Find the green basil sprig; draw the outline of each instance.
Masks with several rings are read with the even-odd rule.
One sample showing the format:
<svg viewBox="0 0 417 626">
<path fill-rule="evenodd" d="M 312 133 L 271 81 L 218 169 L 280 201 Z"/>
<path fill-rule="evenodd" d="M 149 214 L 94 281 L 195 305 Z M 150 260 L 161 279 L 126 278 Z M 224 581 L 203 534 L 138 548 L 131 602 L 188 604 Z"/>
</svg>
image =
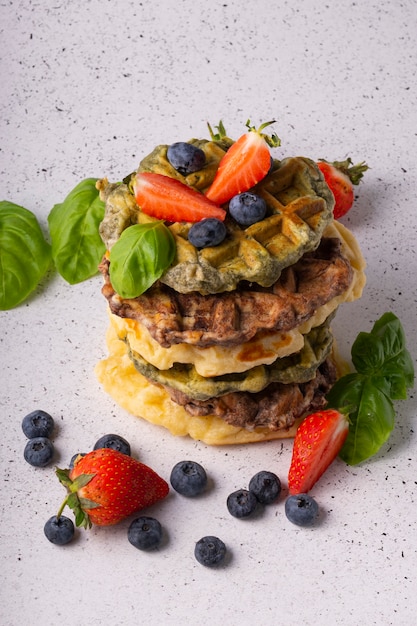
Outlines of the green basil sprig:
<svg viewBox="0 0 417 626">
<path fill-rule="evenodd" d="M 0 310 L 7 310 L 15 307 L 27 298 L 36 287 L 45 274 L 51 263 L 51 249 L 44 237 L 37 219 L 33 213 L 22 207 L 7 201 L 0 201 Z"/>
<path fill-rule="evenodd" d="M 388 439 L 394 427 L 395 415 L 393 400 L 407 399 L 407 389 L 414 385 L 414 368 L 412 358 L 406 347 L 404 330 L 398 318 L 392 313 L 388 311 L 374 325 L 370 333 L 361 332 L 351 347 L 352 362 L 356 371 L 340 378 L 327 395 L 328 407 L 342 410 L 348 408 L 350 425 L 348 435 L 340 454 L 341 458 L 349 465 L 355 465 L 374 455 Z"/>
<path fill-rule="evenodd" d="M 171 232 L 162 221 L 132 225 L 125 229 L 118 240 L 112 247 L 110 253 L 110 280 L 115 291 L 123 298 L 133 298 L 139 296 L 157 280 L 171 264 L 174 258 L 176 249 L 175 241 Z"/>
<path fill-rule="evenodd" d="M 95 186 L 97 179 L 93 178 L 88 178 L 81 181 L 68 195 L 63 202 L 54 206 L 48 217 L 52 246 L 52 255 L 56 268 L 62 277 L 70 284 L 74 284 L 84 281 L 97 273 L 99 263 L 105 251 L 105 246 L 99 234 L 99 225 L 104 216 L 105 204 L 99 197 L 99 193 Z"/>
</svg>

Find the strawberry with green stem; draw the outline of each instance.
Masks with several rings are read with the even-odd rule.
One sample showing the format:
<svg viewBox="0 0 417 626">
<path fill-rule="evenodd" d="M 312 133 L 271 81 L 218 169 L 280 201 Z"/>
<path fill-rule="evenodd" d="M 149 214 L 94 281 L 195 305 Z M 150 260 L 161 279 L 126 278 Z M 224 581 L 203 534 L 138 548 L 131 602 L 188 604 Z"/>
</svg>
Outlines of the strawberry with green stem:
<svg viewBox="0 0 417 626">
<path fill-rule="evenodd" d="M 352 159 L 348 158 L 345 161 L 339 161 L 329 162 L 321 158 L 317 164 L 324 177 L 326 182 L 333 194 L 335 199 L 335 204 L 333 212 L 335 219 L 338 219 L 346 214 L 352 206 L 354 201 L 354 185 L 359 185 L 364 173 L 368 168 L 367 164 L 363 162 L 353 165 Z"/>
<path fill-rule="evenodd" d="M 114 525 L 130 515 L 161 500 L 166 497 L 169 491 L 168 483 L 149 467 L 133 458 L 113 449 L 103 448 L 90 452 L 84 456 L 78 456 L 72 469 L 61 469 L 57 468 L 56 473 L 60 481 L 66 488 L 68 493 L 57 514 L 58 519 L 65 507 L 68 506 L 73 510 L 77 526 L 89 528 L 94 524 L 100 526 Z"/>
<path fill-rule="evenodd" d="M 219 205 L 226 203 L 234 196 L 250 189 L 263 179 L 269 171 L 271 166 L 271 156 L 269 147 L 276 147 L 280 145 L 279 137 L 274 133 L 270 136 L 262 132 L 266 127 L 274 123 L 274 121 L 264 123 L 257 130 L 248 120 L 246 124 L 248 131 L 239 138 L 227 151 L 221 160 L 213 181 L 206 193 L 207 198 Z M 209 129 L 213 140 L 218 141 L 225 135 L 224 125 L 220 122 L 218 127 L 219 133 L 215 135 L 209 125 Z"/>
</svg>

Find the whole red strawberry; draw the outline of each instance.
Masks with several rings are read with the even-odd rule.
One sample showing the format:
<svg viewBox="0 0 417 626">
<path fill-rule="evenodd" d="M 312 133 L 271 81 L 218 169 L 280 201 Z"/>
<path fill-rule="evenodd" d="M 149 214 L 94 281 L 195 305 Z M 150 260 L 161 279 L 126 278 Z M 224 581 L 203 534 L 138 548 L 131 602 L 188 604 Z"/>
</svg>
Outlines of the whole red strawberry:
<svg viewBox="0 0 417 626">
<path fill-rule="evenodd" d="M 334 218 L 338 219 L 347 213 L 353 205 L 354 197 L 353 185 L 358 185 L 368 167 L 364 161 L 353 166 L 351 158 L 349 158 L 344 161 L 339 161 L 329 162 L 323 159 L 319 160 L 317 164 L 335 198 L 334 214 Z"/>
<path fill-rule="evenodd" d="M 297 430 L 294 440 L 292 458 L 288 478 L 289 493 L 293 495 L 308 492 L 338 455 L 348 434 L 349 423 L 345 414 L 333 409 L 328 409 L 313 413 L 305 418 Z"/>
<path fill-rule="evenodd" d="M 56 473 L 60 481 L 67 488 L 68 493 L 58 513 L 58 518 L 66 505 L 73 509 L 77 526 L 88 528 L 93 524 L 104 526 L 116 524 L 133 513 L 151 505 L 167 496 L 169 489 L 168 483 L 158 475 L 155 471 L 131 457 L 109 447 L 95 450 L 77 458 L 73 469 L 57 469 Z"/>
</svg>

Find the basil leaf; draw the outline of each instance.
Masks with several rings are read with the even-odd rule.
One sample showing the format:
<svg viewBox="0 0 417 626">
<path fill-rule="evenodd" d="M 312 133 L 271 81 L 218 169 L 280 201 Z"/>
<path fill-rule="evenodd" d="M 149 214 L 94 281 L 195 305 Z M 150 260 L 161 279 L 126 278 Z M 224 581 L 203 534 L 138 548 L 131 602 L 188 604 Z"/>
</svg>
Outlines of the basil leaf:
<svg viewBox="0 0 417 626">
<path fill-rule="evenodd" d="M 7 310 L 15 307 L 27 298 L 45 274 L 51 262 L 51 253 L 49 244 L 45 240 L 37 219 L 32 212 L 22 207 L 7 201 L 0 201 L 0 310 Z"/>
<path fill-rule="evenodd" d="M 328 394 L 329 408 L 338 408 L 349 407 L 349 432 L 339 456 L 349 465 L 355 465 L 376 454 L 389 437 L 394 427 L 395 414 L 393 404 L 386 394 L 378 388 L 372 378 L 355 374 L 348 374 L 337 381 Z"/>
<path fill-rule="evenodd" d="M 134 225 L 125 229 L 118 240 L 112 247 L 110 253 L 110 280 L 115 291 L 123 298 L 133 298 L 140 295 L 154 283 L 165 271 L 173 261 L 176 249 L 174 237 L 162 221 Z"/>
<path fill-rule="evenodd" d="M 398 318 L 392 313 L 385 313 L 375 324 L 370 333 L 360 333 L 352 346 L 352 361 L 358 371 L 342 377 L 335 384 L 327 395 L 328 407 L 349 410 L 350 427 L 348 435 L 340 455 L 349 465 L 357 464 L 375 454 L 387 440 L 394 426 L 395 413 L 392 401 L 407 398 L 407 389 L 414 385 L 414 365 L 410 354 L 406 348 L 404 331 Z"/>
<path fill-rule="evenodd" d="M 350 423 L 348 435 L 339 456 L 349 465 L 355 465 L 365 460 L 376 453 L 389 437 L 394 426 L 395 412 L 391 400 L 377 387 L 371 377 L 351 374 L 338 381 L 328 395 L 329 405 L 334 408 L 351 407 L 349 418 Z"/>
<path fill-rule="evenodd" d="M 352 361 L 357 371 L 361 373 L 369 373 L 376 372 L 392 359 L 395 364 L 398 355 L 404 351 L 405 347 L 405 335 L 400 321 L 393 313 L 389 312 L 384 314 L 374 325 L 370 333 L 363 332 L 359 334 L 352 346 Z"/>
<path fill-rule="evenodd" d="M 379 339 L 370 333 L 361 332 L 358 335 L 352 346 L 351 352 L 353 365 L 359 373 L 368 374 L 377 371 L 382 365 L 384 361 L 384 352 L 383 347 Z"/>
<path fill-rule="evenodd" d="M 392 400 L 399 400 L 407 398 L 407 389 L 412 387 L 414 382 L 414 365 L 410 353 L 405 348 L 395 359 L 387 361 L 381 369 L 379 373 L 385 380 L 385 384 L 389 386 L 387 393 Z"/>
<path fill-rule="evenodd" d="M 62 277 L 70 284 L 74 284 L 84 281 L 97 273 L 100 261 L 105 251 L 105 245 L 101 239 L 99 232 L 99 225 L 104 217 L 105 205 L 99 198 L 99 192 L 95 186 L 97 179 L 89 178 L 80 182 L 69 194 L 62 203 L 55 205 L 48 216 L 48 220 L 52 243 L 52 255 L 56 268 Z"/>
<path fill-rule="evenodd" d="M 406 348 L 405 335 L 400 320 L 392 313 L 385 313 L 375 324 L 370 333 L 360 333 L 352 346 L 352 362 L 358 372 L 371 374 L 383 378 L 384 382 L 379 385 L 391 399 L 405 399 L 407 395 L 407 388 L 413 386 L 414 376 L 414 368 L 411 356 Z"/>
</svg>

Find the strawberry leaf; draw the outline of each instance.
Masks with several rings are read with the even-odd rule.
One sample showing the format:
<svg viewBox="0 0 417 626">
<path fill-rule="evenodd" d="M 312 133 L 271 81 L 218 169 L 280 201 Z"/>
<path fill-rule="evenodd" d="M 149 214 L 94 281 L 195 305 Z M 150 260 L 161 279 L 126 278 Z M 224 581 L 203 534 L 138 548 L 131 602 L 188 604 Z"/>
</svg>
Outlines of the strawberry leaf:
<svg viewBox="0 0 417 626">
<path fill-rule="evenodd" d="M 65 487 L 69 488 L 72 484 L 72 480 L 69 478 L 69 474 L 70 470 L 66 469 L 64 469 L 56 468 L 55 472 L 59 480 Z"/>
<path fill-rule="evenodd" d="M 70 480 L 70 469 L 64 469 L 56 468 L 55 473 L 60 481 L 66 488 L 68 493 L 57 514 L 58 519 L 66 505 L 74 512 L 76 527 L 91 528 L 92 524 L 90 519 L 86 510 L 99 507 L 100 505 L 90 500 L 78 496 L 78 490 L 85 486 L 94 478 L 95 474 L 81 474 L 74 480 Z"/>
<path fill-rule="evenodd" d="M 265 128 L 276 122 L 276 120 L 272 120 L 264 123 L 257 129 L 256 127 L 251 125 L 250 119 L 247 119 L 246 126 L 250 132 L 255 132 L 261 136 L 265 141 L 269 147 L 278 147 L 281 145 L 281 141 L 275 132 L 270 136 L 262 132 L 264 128 Z"/>
<path fill-rule="evenodd" d="M 98 508 L 102 505 L 89 499 L 81 497 L 79 497 L 79 503 L 84 511 L 86 509 L 91 509 Z"/>
<path fill-rule="evenodd" d="M 66 498 L 66 503 L 68 507 L 72 509 L 74 513 L 76 525 L 78 527 L 82 527 L 86 529 L 91 528 L 92 524 L 90 520 L 87 512 L 82 508 L 80 500 L 76 493 L 72 493 Z"/>
<path fill-rule="evenodd" d="M 73 480 L 70 485 L 69 490 L 72 492 L 76 492 L 80 489 L 85 486 L 94 478 L 95 474 L 81 474 Z"/>
<path fill-rule="evenodd" d="M 221 119 L 218 125 L 214 127 L 219 132 L 215 133 L 210 125 L 207 121 L 207 124 L 210 135 L 212 141 L 220 141 L 227 136 L 225 128 Z"/>
</svg>

